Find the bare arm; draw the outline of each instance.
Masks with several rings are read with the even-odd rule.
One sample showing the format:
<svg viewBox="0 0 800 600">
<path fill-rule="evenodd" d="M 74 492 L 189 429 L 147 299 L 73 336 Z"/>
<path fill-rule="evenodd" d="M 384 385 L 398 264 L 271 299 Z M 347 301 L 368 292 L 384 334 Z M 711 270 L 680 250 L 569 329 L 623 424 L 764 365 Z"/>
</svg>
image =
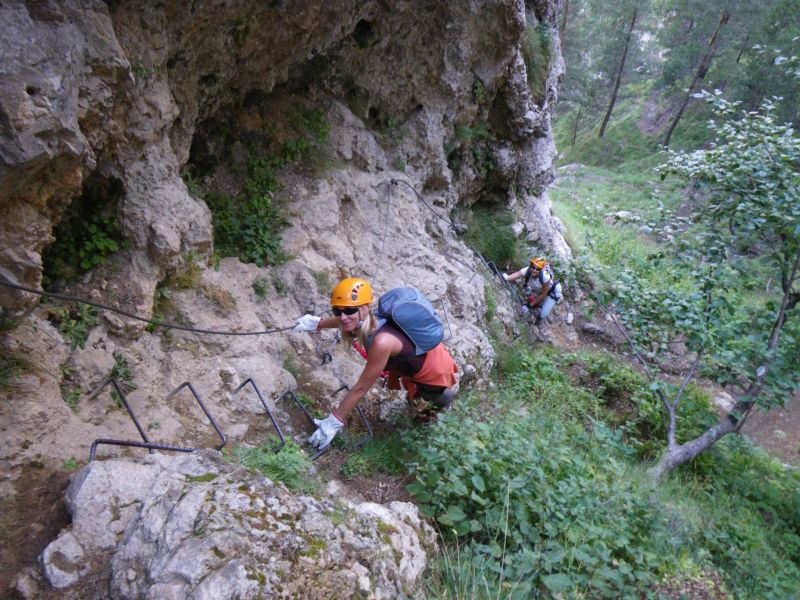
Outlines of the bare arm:
<svg viewBox="0 0 800 600">
<path fill-rule="evenodd" d="M 523 269 L 508 275 L 508 282 L 512 282 L 518 279 L 523 276 L 524 272 L 524 269 Z"/>
<path fill-rule="evenodd" d="M 539 306 L 543 302 L 552 286 L 552 281 L 549 281 L 543 285 L 540 292 L 533 301 L 530 302 L 531 306 Z"/>
<path fill-rule="evenodd" d="M 340 325 L 340 321 L 339 317 L 332 316 L 330 317 L 323 317 L 320 321 L 317 327 L 318 329 L 331 328 L 338 328 Z"/>
<path fill-rule="evenodd" d="M 391 355 L 399 353 L 402 349 L 402 343 L 392 335 L 382 334 L 375 338 L 369 350 L 367 363 L 356 383 L 350 390 L 333 414 L 343 422 L 344 422 L 360 400 L 364 397 L 384 369 Z"/>
</svg>

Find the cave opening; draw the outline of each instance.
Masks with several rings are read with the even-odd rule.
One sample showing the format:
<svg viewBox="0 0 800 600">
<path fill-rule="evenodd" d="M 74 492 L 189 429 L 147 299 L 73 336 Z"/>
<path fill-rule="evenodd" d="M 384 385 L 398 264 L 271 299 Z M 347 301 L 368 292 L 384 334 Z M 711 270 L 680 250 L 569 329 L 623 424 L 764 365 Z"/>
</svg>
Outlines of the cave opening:
<svg viewBox="0 0 800 600">
<path fill-rule="evenodd" d="M 45 288 L 58 287 L 59 283 L 68 282 L 106 262 L 111 255 L 121 249 L 126 245 L 117 220 L 117 207 L 124 190 L 121 180 L 94 172 L 86 180 L 81 194 L 72 201 L 53 231 L 54 241 L 42 252 L 43 272 L 43 284 Z"/>
</svg>

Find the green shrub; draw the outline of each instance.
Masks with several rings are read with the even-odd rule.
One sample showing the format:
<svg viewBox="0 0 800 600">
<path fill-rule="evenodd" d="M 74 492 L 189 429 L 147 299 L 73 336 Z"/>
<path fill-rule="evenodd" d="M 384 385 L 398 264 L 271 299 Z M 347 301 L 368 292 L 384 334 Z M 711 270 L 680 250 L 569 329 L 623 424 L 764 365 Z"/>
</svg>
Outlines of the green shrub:
<svg viewBox="0 0 800 600">
<path fill-rule="evenodd" d="M 311 475 L 312 464 L 308 455 L 293 440 L 287 440 L 283 448 L 277 453 L 272 452 L 273 440 L 261 446 L 248 448 L 243 446 L 237 447 L 234 452 L 237 462 L 250 469 L 258 471 L 274 481 L 278 481 L 287 485 L 290 489 L 311 492 L 316 488 L 316 484 Z"/>
<path fill-rule="evenodd" d="M 73 350 L 78 347 L 83 348 L 88 337 L 90 331 L 97 323 L 97 312 L 94 307 L 84 304 L 78 304 L 77 306 L 71 307 L 50 307 L 48 310 L 48 318 L 57 328 L 67 341 L 69 341 Z"/>
<path fill-rule="evenodd" d="M 267 295 L 268 284 L 266 278 L 261 277 L 254 280 L 252 284 L 252 288 L 256 296 L 260 300 L 264 300 Z"/>
<path fill-rule="evenodd" d="M 515 236 L 510 226 L 514 223 L 516 219 L 514 214 L 508 211 L 491 209 L 487 207 L 474 206 L 468 214 L 464 215 L 468 228 L 464 236 L 464 240 L 475 247 L 486 259 L 492 261 L 501 269 L 506 269 L 514 265 L 521 264 L 524 259 L 519 241 Z"/>
<path fill-rule="evenodd" d="M 116 202 L 122 190 L 121 184 L 113 180 L 108 181 L 94 178 L 87 181 L 84 193 L 72 202 L 61 221 L 55 228 L 54 233 L 55 241 L 42 252 L 43 272 L 43 284 L 48 288 L 58 280 L 71 280 L 106 262 L 110 255 L 127 246 L 119 229 L 115 213 Z"/>
<path fill-rule="evenodd" d="M 489 144 L 495 137 L 489 130 L 486 122 L 478 120 L 473 125 L 457 124 L 454 128 L 453 136 L 446 141 L 443 148 L 448 162 L 448 167 L 456 172 L 464 159 L 471 157 L 474 165 L 479 175 L 485 178 L 495 167 L 493 153 Z"/>
<path fill-rule="evenodd" d="M 33 366 L 33 362 L 20 353 L 11 351 L 0 347 L 0 393 L 7 394 L 14 392 L 17 388 L 15 380 L 18 376 Z"/>
<path fill-rule="evenodd" d="M 125 356 L 119 351 L 113 352 L 114 364 L 110 374 L 110 378 L 116 380 L 124 394 L 134 390 L 138 387 L 133 382 L 134 375 Z M 112 397 L 120 408 L 123 408 L 122 399 L 117 392 L 116 389 L 112 389 L 111 394 Z"/>
<path fill-rule="evenodd" d="M 277 274 L 273 274 L 272 279 L 273 288 L 279 296 L 286 296 L 288 293 L 288 286 Z"/>
<path fill-rule="evenodd" d="M 321 111 L 305 107 L 298 103 L 281 119 L 282 135 L 266 131 L 245 140 L 249 153 L 246 169 L 246 176 L 240 192 L 235 196 L 212 191 L 205 194 L 205 200 L 212 213 L 215 249 L 218 256 L 238 256 L 243 262 L 253 262 L 259 266 L 279 264 L 288 258 L 281 248 L 281 232 L 288 222 L 280 207 L 276 204 L 275 195 L 279 188 L 278 172 L 291 165 L 302 164 L 316 173 L 327 165 L 326 141 L 329 129 L 325 116 Z"/>
<path fill-rule="evenodd" d="M 493 287 L 488 284 L 484 284 L 484 295 L 486 306 L 486 311 L 485 316 L 488 321 L 491 321 L 494 317 L 496 313 L 497 305 Z"/>
<path fill-rule="evenodd" d="M 534 411 L 557 408 L 567 417 L 574 419 L 592 419 L 598 415 L 599 401 L 591 392 L 572 386 L 567 377 L 558 367 L 556 362 L 545 353 L 532 353 L 522 345 L 507 346 L 499 352 L 498 368 L 503 377 L 503 384 L 500 394 L 506 403 L 513 405 L 523 405 Z"/>
<path fill-rule="evenodd" d="M 664 528 L 658 509 L 631 478 L 626 477 L 625 449 L 618 436 L 598 422 L 589 434 L 582 427 L 565 421 L 561 415 L 540 411 L 534 416 L 509 415 L 484 424 L 469 417 L 446 416 L 434 427 L 408 441 L 417 458 L 408 464 L 416 480 L 407 488 L 418 498 L 423 514 L 436 520 L 446 537 L 460 536 L 463 556 L 479 570 L 492 573 L 492 580 L 487 583 L 493 593 L 513 587 L 512 597 L 527 598 L 541 589 L 568 597 L 617 597 L 632 589 L 643 589 L 670 558 L 660 554 L 658 535 Z"/>
</svg>

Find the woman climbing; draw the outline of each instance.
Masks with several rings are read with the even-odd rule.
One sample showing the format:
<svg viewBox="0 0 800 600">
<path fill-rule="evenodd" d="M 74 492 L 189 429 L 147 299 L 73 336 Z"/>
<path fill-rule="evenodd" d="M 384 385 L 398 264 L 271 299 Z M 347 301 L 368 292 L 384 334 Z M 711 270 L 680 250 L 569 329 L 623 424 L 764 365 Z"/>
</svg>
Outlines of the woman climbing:
<svg viewBox="0 0 800 600">
<path fill-rule="evenodd" d="M 548 316 L 557 302 L 561 299 L 562 291 L 562 284 L 555 279 L 544 257 L 535 257 L 530 260 L 529 266 L 510 274 L 502 274 L 505 280 L 511 282 L 525 276 L 524 286 L 529 295 L 529 305 L 523 308 L 533 309 L 540 307 L 534 324 L 539 325 L 543 319 Z"/>
<path fill-rule="evenodd" d="M 318 428 L 309 439 L 311 444 L 320 449 L 327 447 L 336 434 L 344 425 L 350 413 L 384 371 L 388 371 L 388 388 L 400 390 L 400 382 L 407 391 L 407 397 L 412 406 L 424 405 L 414 419 L 420 421 L 432 420 L 439 412 L 449 409 L 454 393 L 452 387 L 456 382 L 457 366 L 442 343 L 438 340 L 435 346 L 423 353 L 413 339 L 394 320 L 381 318 L 372 312 L 373 298 L 371 284 L 362 278 L 347 278 L 337 283 L 331 295 L 332 317 L 320 317 L 308 314 L 298 319 L 294 332 L 312 331 L 339 327 L 346 346 L 357 342 L 366 352 L 367 362 L 358 380 L 335 410 L 325 419 L 313 419 Z M 404 313 L 414 315 L 412 303 L 406 302 Z M 412 287 L 400 290 L 417 292 Z M 396 291 L 391 289 L 383 298 Z"/>
</svg>

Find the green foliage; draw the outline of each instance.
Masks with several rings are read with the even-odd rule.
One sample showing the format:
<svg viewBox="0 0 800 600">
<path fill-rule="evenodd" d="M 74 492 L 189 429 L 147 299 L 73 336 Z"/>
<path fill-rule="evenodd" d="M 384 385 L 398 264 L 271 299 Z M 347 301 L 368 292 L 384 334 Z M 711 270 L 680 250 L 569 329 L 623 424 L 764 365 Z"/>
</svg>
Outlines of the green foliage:
<svg viewBox="0 0 800 600">
<path fill-rule="evenodd" d="M 616 597 L 626 589 L 643 589 L 669 558 L 660 556 L 654 534 L 662 530 L 658 509 L 626 475 L 619 437 L 597 422 L 591 434 L 542 409 L 533 416 L 510 415 L 485 424 L 469 418 L 444 417 L 436 428 L 416 440 L 419 459 L 410 465 L 416 481 L 408 489 L 418 497 L 423 513 L 437 520 L 444 533 L 463 537 L 463 555 L 485 572 L 484 562 L 493 561 L 490 589 L 501 589 L 504 581 L 513 587 L 512 597 L 526 598 L 542 586 L 570 597 L 582 593 L 592 597 Z"/>
<path fill-rule="evenodd" d="M 776 122 L 774 102 L 766 100 L 759 111 L 737 115 L 737 104 L 726 101 L 719 95 L 706 94 L 705 98 L 713 107 L 717 119 L 709 124 L 717 139 L 714 147 L 689 153 L 670 153 L 669 162 L 661 171 L 665 174 L 674 173 L 703 185 L 706 201 L 693 217 L 695 223 L 670 240 L 674 251 L 688 261 L 703 261 L 703 268 L 687 266 L 696 282 L 698 312 L 702 312 L 701 322 L 682 320 L 678 325 L 683 329 L 690 328 L 689 342 L 701 345 L 710 357 L 718 382 L 742 388 L 757 382 L 761 388 L 757 400 L 765 405 L 782 404 L 798 383 L 796 374 L 800 366 L 797 350 L 795 311 L 781 312 L 781 306 L 789 306 L 800 297 L 797 286 L 800 281 L 797 265 L 800 255 L 800 177 L 797 166 L 800 162 L 800 138 L 791 126 Z M 727 300 L 726 291 L 736 289 L 753 278 L 752 273 L 759 273 L 762 280 L 771 276 L 782 283 L 775 293 L 752 305 L 737 305 Z M 742 325 L 748 330 L 748 343 L 742 344 Z"/>
<path fill-rule="evenodd" d="M 527 72 L 527 79 L 530 90 L 537 104 L 543 102 L 546 90 L 545 86 L 550 69 L 553 54 L 550 28 L 546 23 L 542 22 L 536 25 L 529 24 L 522 37 L 522 50 Z"/>
<path fill-rule="evenodd" d="M 285 281 L 280 278 L 277 274 L 273 274 L 272 279 L 273 288 L 279 296 L 286 296 L 288 293 L 288 286 Z"/>
<path fill-rule="evenodd" d="M 506 346 L 498 350 L 497 368 L 504 381 L 501 396 L 505 404 L 512 406 L 525 406 L 534 411 L 558 408 L 564 415 L 577 420 L 590 420 L 598 416 L 599 401 L 592 393 L 572 386 L 568 378 L 558 367 L 555 361 L 545 353 L 533 353 L 520 343 Z"/>
<path fill-rule="evenodd" d="M 75 204 L 55 230 L 55 241 L 43 251 L 43 282 L 47 288 L 58 280 L 71 280 L 106 262 L 111 255 L 126 246 L 118 227 L 116 217 L 113 213 L 114 198 L 106 198 L 100 202 L 93 198 L 83 197 L 76 200 Z M 93 199 L 98 204 L 92 204 Z"/>
<path fill-rule="evenodd" d="M 48 310 L 48 318 L 57 328 L 67 341 L 69 341 L 73 350 L 78 347 L 83 348 L 90 331 L 97 323 L 97 311 L 91 306 L 84 304 L 78 304 L 77 306 L 69 307 L 50 307 Z"/>
<path fill-rule="evenodd" d="M 463 220 L 467 225 L 468 229 L 464 235 L 464 240 L 475 247 L 483 256 L 496 263 L 500 269 L 507 269 L 525 260 L 519 241 L 514 235 L 511 226 L 515 221 L 515 215 L 507 211 L 476 205 L 467 214 L 463 215 Z"/>
<path fill-rule="evenodd" d="M 266 278 L 260 277 L 253 281 L 252 288 L 258 299 L 263 301 L 266 298 L 268 289 L 268 283 Z"/>
<path fill-rule="evenodd" d="M 71 458 L 63 461 L 60 467 L 63 471 L 74 471 L 79 467 L 79 463 L 73 458 Z"/>
<path fill-rule="evenodd" d="M 663 408 L 648 379 L 611 354 L 578 352 L 562 357 L 563 364 L 570 367 L 575 384 L 596 397 L 604 408 L 602 418 L 606 423 L 623 432 L 626 443 L 636 450 L 641 459 L 652 459 L 662 452 L 666 438 L 666 426 L 663 415 Z M 699 435 L 717 420 L 717 415 L 706 392 L 690 384 L 686 389 L 676 411 L 678 443 L 682 443 Z M 676 386 L 661 382 L 660 385 L 668 397 L 673 397 L 677 392 Z"/>
<path fill-rule="evenodd" d="M 134 374 L 125 356 L 119 351 L 113 352 L 114 363 L 109 378 L 116 380 L 123 392 L 123 394 L 138 388 L 133 382 Z M 110 394 L 120 408 L 122 406 L 122 399 L 114 388 Z"/>
<path fill-rule="evenodd" d="M 287 355 L 284 359 L 282 366 L 285 370 L 289 372 L 295 379 L 298 379 L 300 375 L 300 367 L 297 363 L 296 359 L 291 355 Z M 303 400 L 299 397 L 305 395 L 301 394 L 298 394 L 298 399 Z"/>
<path fill-rule="evenodd" d="M 277 454 L 271 451 L 274 441 L 258 447 L 249 447 L 240 446 L 235 449 L 236 462 L 250 469 L 258 471 L 274 481 L 284 482 L 291 490 L 298 490 L 309 493 L 314 491 L 316 484 L 311 475 L 312 464 L 308 455 L 292 440 L 287 440 L 283 448 Z"/>
<path fill-rule="evenodd" d="M 31 361 L 20 353 L 10 351 L 4 348 L 0 348 L 0 394 L 4 395 L 13 393 L 17 388 L 15 381 L 18 376 L 24 372 L 30 369 L 33 365 Z"/>
<path fill-rule="evenodd" d="M 278 171 L 301 162 L 315 173 L 325 167 L 327 160 L 325 145 L 329 129 L 326 119 L 321 111 L 298 105 L 288 112 L 280 126 L 289 129 L 281 135 L 265 132 L 248 141 L 249 158 L 246 165 L 246 176 L 240 192 L 235 196 L 214 192 L 205 193 L 205 199 L 212 213 L 216 252 L 221 256 L 237 256 L 245 262 L 253 262 L 258 265 L 279 264 L 288 258 L 281 249 L 281 231 L 289 223 L 276 201 L 276 194 L 279 189 Z"/>
<path fill-rule="evenodd" d="M 61 388 L 62 397 L 64 401 L 73 411 L 77 410 L 78 405 L 83 392 L 82 388 L 79 386 L 74 386 L 76 387 Z"/>
<path fill-rule="evenodd" d="M 490 144 L 495 138 L 488 128 L 485 121 L 477 121 L 471 126 L 464 124 L 457 124 L 454 128 L 453 136 L 445 142 L 444 152 L 447 157 L 448 167 L 452 170 L 457 171 L 463 161 L 468 160 L 473 164 L 476 171 L 482 178 L 486 178 L 495 168 L 493 153 Z"/>
<path fill-rule="evenodd" d="M 632 465 L 642 425 L 650 419 L 651 435 L 659 436 L 660 417 L 642 377 L 609 355 L 580 353 L 567 356 L 562 362 L 588 395 L 594 389 L 605 407 L 597 412 L 600 418 L 623 416 L 624 424 L 611 428 L 602 420 L 572 414 L 557 403 L 520 410 L 515 401 L 533 387 L 555 389 L 554 395 L 567 400 L 576 389 L 547 354 L 527 354 L 514 347 L 499 356 L 500 384 L 489 410 L 460 403 L 458 411 L 440 418 L 435 426 L 406 433 L 408 464 L 414 479 L 408 490 L 416 496 L 423 514 L 436 520 L 447 543 L 442 557 L 433 566 L 428 590 L 431 597 L 450 597 L 456 590 L 477 598 L 528 598 L 539 593 L 567 597 L 639 597 L 664 578 L 706 570 L 723 574 L 726 586 L 742 597 L 791 597 L 797 571 L 800 474 L 781 467 L 738 437 L 725 440 L 682 472 L 685 480 L 653 488 L 650 479 Z M 703 428 L 701 414 L 714 418 L 707 395 L 690 386 L 678 417 Z M 628 408 L 620 413 L 622 399 Z"/>
<path fill-rule="evenodd" d="M 484 284 L 484 295 L 486 306 L 486 310 L 485 317 L 487 321 L 491 321 L 495 316 L 497 307 L 497 303 L 493 287 L 488 284 Z"/>
<path fill-rule="evenodd" d="M 486 91 L 485 87 L 483 83 L 480 79 L 476 79 L 473 84 L 472 90 L 473 94 L 473 98 L 477 104 L 483 104 L 486 99 Z"/>
</svg>

